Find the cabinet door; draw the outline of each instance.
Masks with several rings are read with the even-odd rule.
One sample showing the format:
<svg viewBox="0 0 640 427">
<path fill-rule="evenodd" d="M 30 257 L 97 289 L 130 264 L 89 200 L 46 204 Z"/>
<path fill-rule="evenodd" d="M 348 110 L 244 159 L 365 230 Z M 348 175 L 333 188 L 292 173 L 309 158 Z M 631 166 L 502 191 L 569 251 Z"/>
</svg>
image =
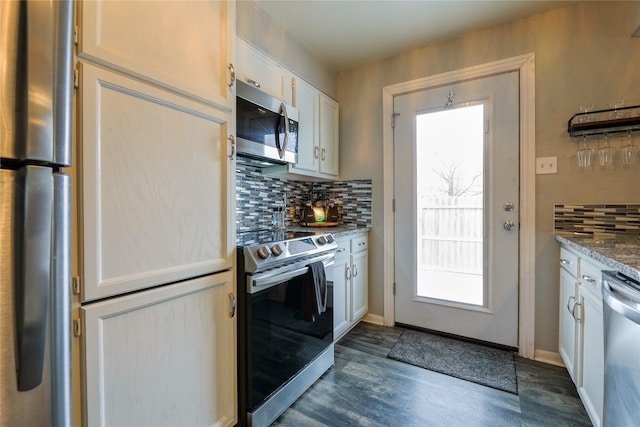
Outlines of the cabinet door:
<svg viewBox="0 0 640 427">
<path fill-rule="evenodd" d="M 580 291 L 583 305 L 582 309 L 582 359 L 581 378 L 578 384 L 578 390 L 587 411 L 596 427 L 601 426 L 603 411 L 604 376 L 604 349 L 602 297 L 581 286 Z"/>
<path fill-rule="evenodd" d="M 298 162 L 290 167 L 291 172 L 298 172 L 305 174 L 309 172 L 316 173 L 319 167 L 319 156 L 320 152 L 318 139 L 319 133 L 319 92 L 310 85 L 299 79 L 296 80 L 294 95 L 294 105 L 299 112 Z"/>
<path fill-rule="evenodd" d="M 324 175 L 330 175 L 337 178 L 339 171 L 339 104 L 325 95 L 320 94 L 320 136 L 320 163 L 319 172 Z"/>
<path fill-rule="evenodd" d="M 140 426 L 145 425 L 220 426 L 234 425 L 236 421 L 235 350 L 235 319 L 230 316 L 230 294 L 233 290 L 233 273 L 225 272 L 88 305 L 81 308 L 84 326 L 82 338 L 84 351 L 84 388 L 86 423 L 91 426 Z"/>
<path fill-rule="evenodd" d="M 562 268 L 560 270 L 560 303 L 559 310 L 560 314 L 559 341 L 559 352 L 567 370 L 574 383 L 577 383 L 577 363 L 576 355 L 577 357 L 576 345 L 578 336 L 576 332 L 578 328 L 578 324 L 575 320 L 571 311 L 576 303 L 577 287 L 577 279 L 566 270 Z"/>
<path fill-rule="evenodd" d="M 82 64 L 80 93 L 82 206 L 83 280 L 83 300 L 92 300 L 228 269 L 233 266 L 234 188 L 234 162 L 228 158 L 230 148 L 227 139 L 231 117 L 212 107 L 88 64 Z"/>
<path fill-rule="evenodd" d="M 267 93 L 289 104 L 292 104 L 291 85 L 292 74 L 278 64 L 259 52 L 242 40 L 238 39 L 236 52 L 237 64 L 236 71 L 237 79 L 254 85 L 262 91 Z"/>
<path fill-rule="evenodd" d="M 368 309 L 368 252 L 363 251 L 352 254 L 352 287 L 351 291 L 352 311 L 352 321 L 357 321 L 367 313 Z"/>
<path fill-rule="evenodd" d="M 350 256 L 344 256 L 336 257 L 333 269 L 333 293 L 334 299 L 333 303 L 334 331 L 334 340 L 339 339 L 343 333 L 347 331 L 351 324 L 350 307 L 350 285 L 347 280 L 347 270 L 349 267 Z"/>
<path fill-rule="evenodd" d="M 206 102 L 232 109 L 236 99 L 228 85 L 230 81 L 229 63 L 233 62 L 235 47 L 235 1 L 208 0 L 204 1 L 86 1 L 81 3 L 80 22 L 81 34 L 79 46 L 79 56 L 117 69 L 176 91 L 196 97 Z"/>
</svg>

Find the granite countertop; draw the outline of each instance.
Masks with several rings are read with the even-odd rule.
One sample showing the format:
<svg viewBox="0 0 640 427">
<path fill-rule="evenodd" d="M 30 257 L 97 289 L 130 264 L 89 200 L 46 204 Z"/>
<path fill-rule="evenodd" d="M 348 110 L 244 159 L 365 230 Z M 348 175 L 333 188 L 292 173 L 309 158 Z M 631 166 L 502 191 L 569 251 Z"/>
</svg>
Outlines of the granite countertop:
<svg viewBox="0 0 640 427">
<path fill-rule="evenodd" d="M 636 280 L 640 280 L 640 236 L 626 235 L 620 235 L 613 237 L 601 237 L 570 235 L 560 235 L 556 234 L 555 239 L 563 245 L 567 247 L 590 257 L 601 263 L 630 277 Z"/>
<path fill-rule="evenodd" d="M 339 238 L 347 236 L 362 234 L 368 233 L 372 228 L 369 226 L 357 226 L 357 227 L 346 225 L 341 225 L 333 227 L 311 227 L 297 226 L 289 228 L 293 231 L 313 231 L 330 233 Z"/>
</svg>

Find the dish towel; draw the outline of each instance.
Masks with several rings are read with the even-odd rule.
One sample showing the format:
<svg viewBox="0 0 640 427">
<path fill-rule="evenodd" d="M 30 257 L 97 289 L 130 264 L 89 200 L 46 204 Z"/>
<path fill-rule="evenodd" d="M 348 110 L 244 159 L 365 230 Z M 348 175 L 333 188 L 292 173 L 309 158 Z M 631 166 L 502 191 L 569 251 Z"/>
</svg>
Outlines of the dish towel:
<svg viewBox="0 0 640 427">
<path fill-rule="evenodd" d="M 326 311 L 327 295 L 327 285 L 324 264 L 321 262 L 316 262 L 308 265 L 308 272 L 302 277 L 302 305 L 305 321 L 310 322 L 314 322 L 316 316 Z"/>
</svg>

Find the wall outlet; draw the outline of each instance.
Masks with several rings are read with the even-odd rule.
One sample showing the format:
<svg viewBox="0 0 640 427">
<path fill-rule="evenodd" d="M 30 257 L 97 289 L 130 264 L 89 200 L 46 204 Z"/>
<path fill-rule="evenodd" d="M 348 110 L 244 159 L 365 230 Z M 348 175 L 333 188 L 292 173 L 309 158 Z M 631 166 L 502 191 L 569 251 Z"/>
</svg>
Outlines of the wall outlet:
<svg viewBox="0 0 640 427">
<path fill-rule="evenodd" d="M 557 174 L 557 157 L 537 157 L 536 160 L 536 174 Z"/>
</svg>

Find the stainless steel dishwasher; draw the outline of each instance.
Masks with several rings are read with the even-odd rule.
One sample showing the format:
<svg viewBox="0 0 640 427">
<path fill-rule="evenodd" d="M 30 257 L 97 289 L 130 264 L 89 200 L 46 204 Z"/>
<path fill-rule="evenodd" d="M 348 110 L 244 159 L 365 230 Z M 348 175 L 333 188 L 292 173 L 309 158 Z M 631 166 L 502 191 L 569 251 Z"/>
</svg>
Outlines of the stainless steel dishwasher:
<svg viewBox="0 0 640 427">
<path fill-rule="evenodd" d="M 603 271 L 602 292 L 603 296 L 604 316 L 605 375 L 604 382 L 604 425 L 611 427 L 636 426 L 640 421 L 640 282 L 614 271 Z"/>
</svg>

